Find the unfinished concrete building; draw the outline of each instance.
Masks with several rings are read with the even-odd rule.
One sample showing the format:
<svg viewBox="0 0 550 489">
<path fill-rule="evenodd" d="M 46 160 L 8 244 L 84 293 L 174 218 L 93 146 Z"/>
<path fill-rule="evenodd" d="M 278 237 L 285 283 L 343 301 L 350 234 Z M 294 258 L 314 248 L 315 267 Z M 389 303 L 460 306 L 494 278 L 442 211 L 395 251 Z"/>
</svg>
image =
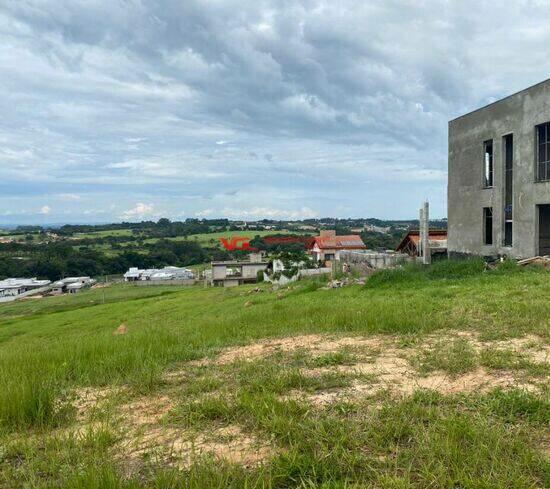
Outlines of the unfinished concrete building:
<svg viewBox="0 0 550 489">
<path fill-rule="evenodd" d="M 472 254 L 488 256 L 504 255 L 519 258 L 550 254 L 550 79 L 451 121 L 449 127 L 448 210 L 448 248 L 450 254 Z"/>
<path fill-rule="evenodd" d="M 233 261 L 211 262 L 211 284 L 215 286 L 221 286 L 228 287 L 237 286 L 246 283 L 253 283 L 257 282 L 257 276 L 259 271 L 263 271 L 267 269 L 269 262 L 263 258 L 262 253 L 250 253 L 248 261 Z"/>
</svg>

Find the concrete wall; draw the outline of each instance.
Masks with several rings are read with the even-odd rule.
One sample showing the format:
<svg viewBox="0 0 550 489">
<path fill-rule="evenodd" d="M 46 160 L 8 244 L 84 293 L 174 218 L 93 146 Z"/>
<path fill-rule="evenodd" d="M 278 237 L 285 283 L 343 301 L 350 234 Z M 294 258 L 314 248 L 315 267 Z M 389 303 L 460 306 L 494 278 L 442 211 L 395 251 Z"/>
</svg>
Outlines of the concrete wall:
<svg viewBox="0 0 550 489">
<path fill-rule="evenodd" d="M 226 277 L 227 275 L 227 267 L 224 265 L 215 265 L 217 266 L 212 266 L 212 279 L 222 279 Z"/>
<path fill-rule="evenodd" d="M 408 255 L 400 253 L 392 253 L 374 252 L 370 251 L 366 252 L 360 251 L 342 251 L 340 259 L 341 262 L 346 262 L 352 265 L 356 264 L 365 263 L 370 267 L 376 269 L 380 269 L 394 267 L 413 260 L 413 258 Z"/>
<path fill-rule="evenodd" d="M 538 205 L 550 203 L 550 182 L 536 182 L 536 125 L 550 121 L 550 81 L 546 81 L 481 109 L 449 122 L 448 220 L 448 253 L 459 253 L 489 255 L 506 255 L 519 258 L 538 255 L 539 240 L 538 231 Z M 513 162 L 513 247 L 504 247 L 504 163 L 503 136 L 513 134 L 514 141 Z M 494 188 L 483 189 L 484 153 L 483 142 L 493 139 Z M 483 207 L 493 207 L 493 246 L 483 245 Z"/>
<path fill-rule="evenodd" d="M 242 277 L 246 279 L 246 278 L 255 279 L 257 278 L 257 272 L 261 270 L 265 270 L 267 267 L 267 265 L 259 264 L 243 264 L 242 267 Z"/>
<path fill-rule="evenodd" d="M 320 267 L 322 268 L 310 269 L 303 269 L 299 270 L 299 276 L 302 277 L 310 277 L 319 275 L 328 274 L 332 272 L 332 268 L 326 267 Z"/>
</svg>

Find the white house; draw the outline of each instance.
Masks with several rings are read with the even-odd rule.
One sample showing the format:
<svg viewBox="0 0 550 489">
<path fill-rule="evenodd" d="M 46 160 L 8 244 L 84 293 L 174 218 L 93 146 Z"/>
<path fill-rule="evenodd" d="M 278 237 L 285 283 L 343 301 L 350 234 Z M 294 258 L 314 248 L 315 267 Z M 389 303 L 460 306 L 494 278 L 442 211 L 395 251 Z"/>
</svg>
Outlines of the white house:
<svg viewBox="0 0 550 489">
<path fill-rule="evenodd" d="M 124 280 L 129 282 L 136 281 L 160 281 L 183 280 L 192 280 L 196 277 L 192 270 L 185 268 L 169 266 L 160 269 L 139 269 L 135 267 L 130 268 L 124 275 Z"/>
<path fill-rule="evenodd" d="M 51 281 L 47 280 L 38 280 L 35 278 L 8 278 L 8 279 L 0 281 L 0 302 L 5 302 L 14 300 L 18 298 L 24 297 L 43 292 L 49 291 L 50 287 Z"/>
</svg>

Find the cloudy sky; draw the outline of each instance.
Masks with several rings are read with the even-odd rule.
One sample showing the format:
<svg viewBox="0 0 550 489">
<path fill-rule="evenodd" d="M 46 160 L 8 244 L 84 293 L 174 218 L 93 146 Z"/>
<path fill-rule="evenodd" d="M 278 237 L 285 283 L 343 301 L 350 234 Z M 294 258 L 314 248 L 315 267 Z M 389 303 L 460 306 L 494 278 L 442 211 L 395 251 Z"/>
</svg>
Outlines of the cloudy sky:
<svg viewBox="0 0 550 489">
<path fill-rule="evenodd" d="M 424 198 L 430 198 L 433 216 L 446 216 L 447 123 L 451 118 L 550 77 L 548 0 L 495 1 L 368 0 L 0 0 L 0 223 L 58 223 L 201 217 L 257 218 L 360 217 L 411 218 Z"/>
</svg>

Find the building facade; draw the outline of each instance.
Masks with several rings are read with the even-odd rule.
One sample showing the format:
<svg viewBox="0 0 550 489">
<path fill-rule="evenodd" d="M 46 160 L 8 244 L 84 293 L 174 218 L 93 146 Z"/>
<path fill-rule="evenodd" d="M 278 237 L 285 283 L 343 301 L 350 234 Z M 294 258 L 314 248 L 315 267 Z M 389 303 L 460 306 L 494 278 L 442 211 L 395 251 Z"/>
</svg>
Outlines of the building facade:
<svg viewBox="0 0 550 489">
<path fill-rule="evenodd" d="M 448 211 L 448 249 L 450 254 L 473 254 L 487 256 L 503 255 L 519 258 L 550 254 L 550 79 L 449 122 Z"/>
<path fill-rule="evenodd" d="M 253 283 L 257 282 L 258 271 L 266 271 L 269 264 L 268 260 L 264 260 L 261 253 L 251 253 L 249 256 L 249 261 L 233 261 L 211 262 L 211 284 L 215 286 L 221 286 L 228 287 L 241 285 L 245 283 Z"/>
</svg>

